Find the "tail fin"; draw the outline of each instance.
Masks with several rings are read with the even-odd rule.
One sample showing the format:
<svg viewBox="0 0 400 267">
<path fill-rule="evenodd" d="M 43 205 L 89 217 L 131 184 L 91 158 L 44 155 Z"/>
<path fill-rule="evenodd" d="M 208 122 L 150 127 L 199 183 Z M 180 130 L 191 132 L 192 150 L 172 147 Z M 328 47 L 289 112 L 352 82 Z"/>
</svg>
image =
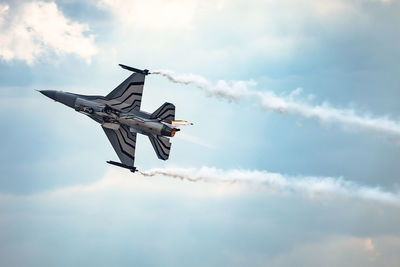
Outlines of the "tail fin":
<svg viewBox="0 0 400 267">
<path fill-rule="evenodd" d="M 164 122 L 169 123 L 170 123 L 175 120 L 175 107 L 173 104 L 166 102 L 154 112 L 150 115 L 150 118 L 153 119 L 159 119 Z"/>
<path fill-rule="evenodd" d="M 162 136 L 156 135 L 158 136 L 151 136 L 150 134 L 149 138 L 152 145 L 159 159 L 166 160 L 169 158 L 169 155 L 171 147 L 171 143 L 170 143 L 168 138 Z"/>
</svg>

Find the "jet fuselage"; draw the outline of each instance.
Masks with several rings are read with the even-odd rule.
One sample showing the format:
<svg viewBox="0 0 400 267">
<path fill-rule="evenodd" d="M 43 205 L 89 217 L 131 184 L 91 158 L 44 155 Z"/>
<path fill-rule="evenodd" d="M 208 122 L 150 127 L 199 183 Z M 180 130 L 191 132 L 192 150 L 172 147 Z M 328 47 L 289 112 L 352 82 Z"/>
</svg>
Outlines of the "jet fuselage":
<svg viewBox="0 0 400 267">
<path fill-rule="evenodd" d="M 74 109 L 79 112 L 88 116 L 106 128 L 116 130 L 122 125 L 129 127 L 130 131 L 150 136 L 151 135 L 159 135 L 169 137 L 173 137 L 179 129 L 168 126 L 168 124 L 157 119 L 150 118 L 150 114 L 146 112 L 133 110 L 129 112 L 124 112 L 104 104 L 98 96 L 84 96 L 66 92 L 50 90 L 42 90 L 41 93 L 48 97 L 69 107 Z M 94 98 L 97 100 L 92 100 Z"/>
</svg>

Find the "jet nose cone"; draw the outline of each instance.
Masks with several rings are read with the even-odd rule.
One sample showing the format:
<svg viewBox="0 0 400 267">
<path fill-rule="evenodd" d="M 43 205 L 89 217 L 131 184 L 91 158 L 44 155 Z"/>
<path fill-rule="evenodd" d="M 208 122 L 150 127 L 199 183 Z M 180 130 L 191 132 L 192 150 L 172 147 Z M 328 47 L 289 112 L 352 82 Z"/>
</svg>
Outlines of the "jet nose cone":
<svg viewBox="0 0 400 267">
<path fill-rule="evenodd" d="M 51 90 L 40 90 L 39 92 L 48 97 L 54 100 L 56 100 L 56 95 L 57 91 Z"/>
</svg>

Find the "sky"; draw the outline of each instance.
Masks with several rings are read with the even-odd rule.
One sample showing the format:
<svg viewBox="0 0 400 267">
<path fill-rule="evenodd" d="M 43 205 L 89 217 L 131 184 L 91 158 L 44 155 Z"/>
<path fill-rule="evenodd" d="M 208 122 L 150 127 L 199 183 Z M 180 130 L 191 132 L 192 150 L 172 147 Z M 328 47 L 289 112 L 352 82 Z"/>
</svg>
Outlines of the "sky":
<svg viewBox="0 0 400 267">
<path fill-rule="evenodd" d="M 400 232 L 400 185 L 398 181 L 400 150 L 400 59 L 399 0 L 281 0 L 245 1 L 151 0 L 147 1 L 95 0 L 25 1 L 0 1 L 0 120 L 2 132 L 0 144 L 0 266 L 352 266 L 399 266 Z M 158 160 L 147 137 L 138 135 L 135 164 L 145 175 L 105 164 L 106 160 L 118 160 L 116 155 L 99 125 L 85 116 L 47 98 L 34 90 L 60 90 L 81 94 L 106 95 L 131 73 L 119 67 L 119 63 L 152 71 L 146 78 L 141 110 L 152 112 L 165 102 L 175 103 L 176 118 L 194 122 L 173 137 L 170 159 L 166 162 Z"/>
</svg>

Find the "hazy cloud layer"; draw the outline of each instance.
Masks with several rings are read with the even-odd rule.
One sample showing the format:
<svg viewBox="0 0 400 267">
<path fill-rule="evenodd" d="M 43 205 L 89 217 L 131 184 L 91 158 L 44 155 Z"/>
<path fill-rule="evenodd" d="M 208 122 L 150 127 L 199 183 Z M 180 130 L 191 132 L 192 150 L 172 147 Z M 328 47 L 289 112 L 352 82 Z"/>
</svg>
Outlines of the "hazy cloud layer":
<svg viewBox="0 0 400 267">
<path fill-rule="evenodd" d="M 41 57 L 45 57 L 54 53 L 57 55 L 72 54 L 76 55 L 90 62 L 93 55 L 97 54 L 97 49 L 94 43 L 94 36 L 85 34 L 89 31 L 89 26 L 71 20 L 63 15 L 54 2 L 33 1 L 15 5 L 0 4 L 0 58 L 6 61 L 17 60 L 21 60 L 25 61 L 29 64 L 33 64 Z"/>
<path fill-rule="evenodd" d="M 308 185 L 296 189 L 293 185 L 304 178 L 289 177 L 283 192 L 281 185 L 288 177 L 262 172 L 225 171 L 210 168 L 198 169 L 162 169 L 169 175 L 157 174 L 152 178 L 111 167 L 103 179 L 91 184 L 67 187 L 35 194 L 25 195 L 0 194 L 0 225 L 2 232 L 0 239 L 0 264 L 7 266 L 46 265 L 69 266 L 73 265 L 122 266 L 142 265 L 197 266 L 294 266 L 319 266 L 323 265 L 342 266 L 397 266 L 400 243 L 395 224 L 399 221 L 398 208 L 374 199 L 360 198 L 355 190 L 356 198 L 338 197 L 338 193 L 328 189 L 313 197 L 301 197 L 304 192 L 307 196 Z M 196 183 L 170 179 L 169 173 L 189 174 L 194 177 L 207 177 L 224 181 L 241 178 L 246 183 L 202 182 Z M 267 180 L 277 181 L 278 185 L 260 188 L 256 185 Z M 333 186 L 343 192 L 345 185 L 340 183 Z M 331 187 L 333 182 L 319 182 L 314 187 L 324 183 Z"/>
</svg>

